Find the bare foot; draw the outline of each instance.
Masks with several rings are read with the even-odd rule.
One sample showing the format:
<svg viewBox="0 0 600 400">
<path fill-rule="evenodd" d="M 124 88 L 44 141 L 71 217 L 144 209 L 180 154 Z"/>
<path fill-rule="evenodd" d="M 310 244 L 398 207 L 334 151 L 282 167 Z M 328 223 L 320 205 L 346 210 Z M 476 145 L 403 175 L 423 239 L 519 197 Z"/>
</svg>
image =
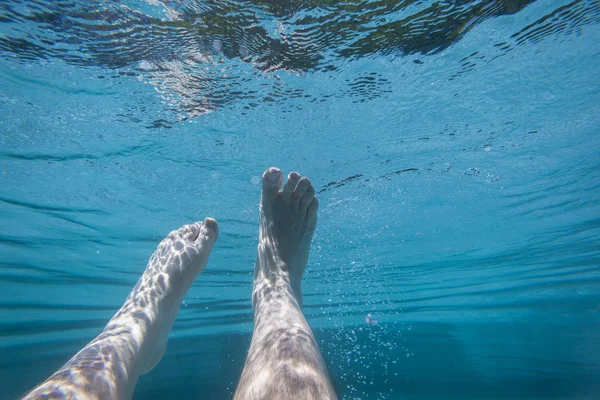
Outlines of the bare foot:
<svg viewBox="0 0 600 400">
<path fill-rule="evenodd" d="M 124 323 L 123 319 L 143 316 L 149 321 L 152 328 L 158 331 L 158 339 L 153 345 L 154 349 L 147 361 L 142 373 L 146 373 L 156 365 L 164 353 L 168 336 L 182 301 L 198 274 L 203 270 L 206 265 L 213 246 L 218 236 L 218 224 L 213 218 L 207 218 L 203 221 L 183 226 L 177 230 L 172 231 L 159 245 L 151 257 L 144 273 L 121 309 L 108 324 L 105 330 L 110 329 L 112 324 L 120 325 Z"/>
<path fill-rule="evenodd" d="M 145 271 L 130 296 L 139 296 L 146 291 L 142 289 L 152 287 L 156 289 L 159 278 L 167 279 L 171 283 L 168 287 L 169 291 L 185 296 L 185 294 L 199 273 L 204 269 L 213 246 L 218 236 L 218 224 L 213 218 L 207 218 L 203 221 L 183 226 L 177 230 L 172 231 L 158 246 L 156 250 L 152 255 Z"/>
<path fill-rule="evenodd" d="M 291 172 L 284 187 L 280 190 L 283 183 L 283 174 L 279 169 L 272 167 L 265 171 L 262 180 L 262 191 L 260 207 L 260 227 L 258 257 L 255 269 L 255 279 L 274 279 L 280 277 L 287 277 L 298 301 L 301 302 L 301 280 L 308 260 L 310 245 L 316 225 L 317 219 L 318 201 L 315 195 L 315 191 L 309 179 L 301 176 L 296 172 Z"/>
<path fill-rule="evenodd" d="M 27 395 L 24 399 L 53 398 L 104 399 L 126 399 L 131 398 L 139 376 L 153 368 L 162 357 L 165 351 L 168 337 L 182 300 L 196 277 L 204 268 L 218 235 L 218 228 L 215 220 L 207 218 L 202 222 L 197 222 L 172 232 L 162 241 L 151 257 L 143 274 L 123 305 L 100 334 L 47 380 Z"/>
<path fill-rule="evenodd" d="M 301 280 L 308 260 L 309 250 L 317 220 L 318 203 L 313 186 L 308 178 L 302 178 L 295 171 L 289 174 L 288 180 L 282 190 L 283 176 L 278 168 L 270 168 L 264 173 L 260 209 L 260 230 L 253 288 L 254 329 L 250 348 L 234 400 L 333 400 L 337 398 L 317 343 L 302 310 Z"/>
</svg>

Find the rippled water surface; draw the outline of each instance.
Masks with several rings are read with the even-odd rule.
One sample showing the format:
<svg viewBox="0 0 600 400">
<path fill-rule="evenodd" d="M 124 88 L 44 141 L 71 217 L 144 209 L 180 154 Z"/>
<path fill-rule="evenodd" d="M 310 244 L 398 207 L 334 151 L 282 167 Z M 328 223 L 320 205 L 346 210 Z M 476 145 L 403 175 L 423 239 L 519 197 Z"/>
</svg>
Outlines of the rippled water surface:
<svg viewBox="0 0 600 400">
<path fill-rule="evenodd" d="M 305 309 L 340 395 L 347 399 L 600 399 L 600 6 L 599 0 L 365 1 L 13 1 L 0 1 L 0 382 L 3 398 L 15 398 L 47 376 L 100 331 L 134 286 L 156 244 L 173 228 L 211 215 L 220 221 L 221 233 L 210 262 L 183 302 L 164 360 L 140 381 L 134 398 L 230 398 L 242 368 L 252 329 L 250 290 L 258 227 L 259 176 L 270 164 L 311 176 L 321 201 L 320 218 L 304 283 Z"/>
</svg>

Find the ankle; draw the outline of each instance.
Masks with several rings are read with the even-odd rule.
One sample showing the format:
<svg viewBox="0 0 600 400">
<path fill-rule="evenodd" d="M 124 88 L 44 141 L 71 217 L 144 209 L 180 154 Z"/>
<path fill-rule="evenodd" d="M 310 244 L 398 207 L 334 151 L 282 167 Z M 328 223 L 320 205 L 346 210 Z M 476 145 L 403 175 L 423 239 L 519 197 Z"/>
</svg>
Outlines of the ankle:
<svg viewBox="0 0 600 400">
<path fill-rule="evenodd" d="M 252 300 L 253 308 L 255 312 L 260 309 L 271 306 L 278 307 L 285 304 L 302 308 L 302 296 L 300 283 L 291 283 L 288 274 L 279 274 L 276 276 L 268 276 L 270 277 L 259 276 L 255 277 L 253 285 Z"/>
</svg>

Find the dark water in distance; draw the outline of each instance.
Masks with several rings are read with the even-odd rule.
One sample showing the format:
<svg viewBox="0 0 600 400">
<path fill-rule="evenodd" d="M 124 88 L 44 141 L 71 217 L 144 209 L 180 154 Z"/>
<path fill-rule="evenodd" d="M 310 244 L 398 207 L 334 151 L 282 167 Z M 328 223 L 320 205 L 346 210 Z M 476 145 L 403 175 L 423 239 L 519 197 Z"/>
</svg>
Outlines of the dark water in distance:
<svg viewBox="0 0 600 400">
<path fill-rule="evenodd" d="M 252 329 L 250 294 L 258 227 L 259 176 L 270 165 L 301 172 L 314 180 L 320 201 L 319 222 L 304 283 L 305 312 L 318 340 L 340 396 L 347 399 L 599 399 L 600 390 L 600 2 L 595 1 L 330 2 L 218 1 L 0 1 L 0 382 L 3 398 L 16 398 L 50 374 L 100 331 L 134 286 L 156 244 L 173 228 L 211 215 L 220 222 L 220 236 L 209 263 L 183 303 L 163 361 L 140 381 L 134 398 L 230 398 L 242 368 Z M 378 324 L 365 323 L 368 313 Z"/>
</svg>

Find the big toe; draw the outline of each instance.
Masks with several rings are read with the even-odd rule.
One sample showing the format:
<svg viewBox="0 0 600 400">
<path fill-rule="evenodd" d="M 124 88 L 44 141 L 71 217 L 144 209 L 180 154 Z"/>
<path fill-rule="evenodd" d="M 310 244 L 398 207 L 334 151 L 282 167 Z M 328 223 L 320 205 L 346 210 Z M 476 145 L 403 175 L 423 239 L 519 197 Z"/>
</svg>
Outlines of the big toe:
<svg viewBox="0 0 600 400">
<path fill-rule="evenodd" d="M 262 195 L 263 201 L 267 200 L 275 197 L 282 185 L 283 181 L 283 175 L 280 169 L 273 167 L 269 167 L 264 173 L 262 177 Z"/>
<path fill-rule="evenodd" d="M 214 243 L 218 236 L 218 224 L 216 220 L 207 216 L 201 224 L 201 226 L 198 238 L 203 241 L 210 241 Z"/>
<path fill-rule="evenodd" d="M 209 242 L 214 243 L 218 236 L 218 224 L 215 219 L 208 217 L 201 222 L 197 222 L 190 225 L 186 225 L 175 232 L 179 233 L 182 232 L 182 235 L 188 242 L 197 246 L 206 246 Z"/>
</svg>

